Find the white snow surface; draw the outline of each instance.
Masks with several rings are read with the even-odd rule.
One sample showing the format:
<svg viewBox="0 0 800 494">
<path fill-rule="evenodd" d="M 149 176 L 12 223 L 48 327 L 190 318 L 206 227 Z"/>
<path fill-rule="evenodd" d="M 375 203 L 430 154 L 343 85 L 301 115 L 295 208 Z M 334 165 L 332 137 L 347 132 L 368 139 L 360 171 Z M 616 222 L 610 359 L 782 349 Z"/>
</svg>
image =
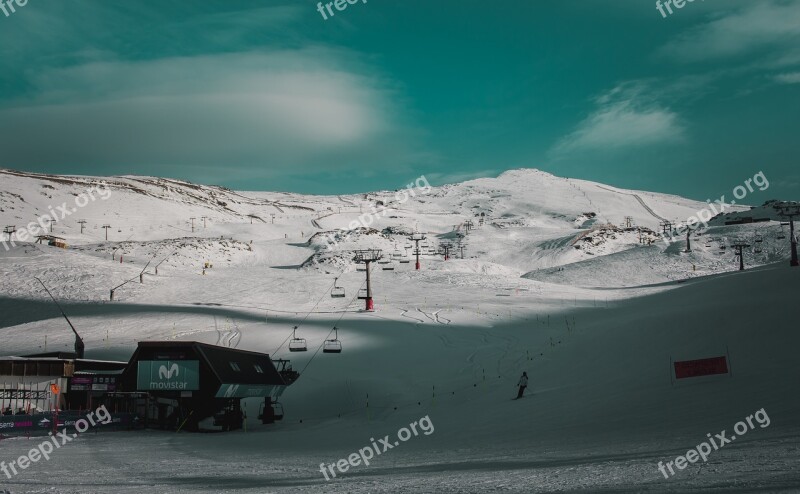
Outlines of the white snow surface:
<svg viewBox="0 0 800 494">
<path fill-rule="evenodd" d="M 287 418 L 272 426 L 256 421 L 257 401 L 248 401 L 247 430 L 221 434 L 194 434 L 152 431 L 87 434 L 10 480 L 0 474 L 0 488 L 14 493 L 265 492 L 796 492 L 800 490 L 799 405 L 797 302 L 800 271 L 788 266 L 788 238 L 777 221 L 725 226 L 721 217 L 692 238 L 692 252 L 685 252 L 685 238 L 667 245 L 656 232 L 651 245 L 640 244 L 638 230 L 624 227 L 625 217 L 655 233 L 664 219 L 680 223 L 707 206 L 704 202 L 554 176 L 538 170 L 513 170 L 500 176 L 433 188 L 401 202 L 394 191 L 326 197 L 264 192 L 242 192 L 150 177 L 67 177 L 0 171 L 0 224 L 20 228 L 104 181 L 108 199 L 100 197 L 55 223 L 52 234 L 65 239 L 68 249 L 24 241 L 0 250 L 0 355 L 25 355 L 46 350 L 71 350 L 72 334 L 35 278 L 41 278 L 59 300 L 86 342 L 87 358 L 128 360 L 138 341 L 177 339 L 225 345 L 291 359 L 301 376 L 282 396 Z M 453 248 L 450 258 L 424 253 L 420 272 L 411 263 L 372 264 L 376 311 L 368 314 L 355 296 L 365 277 L 353 261 L 353 250 L 379 247 L 387 256 L 408 254 L 404 232 L 424 232 L 431 248 L 463 238 L 464 254 Z M 657 462 L 667 462 L 763 408 L 771 421 L 665 480 Z M 320 463 L 333 463 L 427 415 L 435 432 L 415 437 L 328 482 L 320 472 Z M 728 355 L 731 374 L 674 382 L 671 361 Z M 41 437 L 0 440 L 0 461 L 11 462 L 41 442 Z M 314 354 L 336 324 L 345 349 L 341 355 Z M 311 349 L 306 355 L 290 354 L 283 344 L 295 324 Z M 361 217 L 362 227 L 328 249 L 324 238 Z M 730 244 L 746 239 L 745 272 L 739 272 Z M 524 370 L 531 377 L 525 399 L 514 401 L 517 379 Z M 330 298 L 335 276 L 347 297 Z M 737 216 L 761 214 L 736 205 Z"/>
</svg>

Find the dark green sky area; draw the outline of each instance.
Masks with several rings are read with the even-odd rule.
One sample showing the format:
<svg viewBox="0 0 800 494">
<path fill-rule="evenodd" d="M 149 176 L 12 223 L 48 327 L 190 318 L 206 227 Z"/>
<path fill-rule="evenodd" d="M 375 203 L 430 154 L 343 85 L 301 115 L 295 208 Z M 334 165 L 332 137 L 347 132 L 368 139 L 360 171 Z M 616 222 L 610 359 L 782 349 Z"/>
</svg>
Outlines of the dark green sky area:
<svg viewBox="0 0 800 494">
<path fill-rule="evenodd" d="M 423 174 L 436 184 L 497 175 L 508 169 L 526 167 L 638 189 L 674 193 L 702 200 L 718 197 L 762 170 L 771 187 L 747 198 L 754 204 L 770 198 L 800 199 L 800 173 L 797 166 L 800 105 L 800 0 L 696 0 L 664 17 L 651 0 L 492 0 L 360 0 L 331 16 L 314 1 L 184 0 L 30 0 L 7 16 L 0 10 L 0 167 L 41 172 L 100 175 L 127 174 L 167 176 L 249 190 L 280 190 L 327 194 L 398 188 Z"/>
</svg>

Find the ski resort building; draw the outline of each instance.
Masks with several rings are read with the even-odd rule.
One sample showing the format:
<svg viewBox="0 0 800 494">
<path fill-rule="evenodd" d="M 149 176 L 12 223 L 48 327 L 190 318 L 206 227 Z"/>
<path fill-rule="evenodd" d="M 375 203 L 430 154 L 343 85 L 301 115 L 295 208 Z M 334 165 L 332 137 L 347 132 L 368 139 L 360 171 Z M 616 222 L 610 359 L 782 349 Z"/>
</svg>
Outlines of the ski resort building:
<svg viewBox="0 0 800 494">
<path fill-rule="evenodd" d="M 241 428 L 243 415 L 240 406 L 241 398 L 262 398 L 271 403 L 279 397 L 287 385 L 291 384 L 298 375 L 288 367 L 288 361 L 273 362 L 267 354 L 239 350 L 195 342 L 140 342 L 122 377 L 123 389 L 139 395 L 146 394 L 154 406 L 148 407 L 148 420 L 154 420 L 160 428 L 199 430 L 202 421 L 213 417 L 215 425 L 227 430 Z"/>
<path fill-rule="evenodd" d="M 82 388 L 76 386 L 76 376 L 89 376 L 99 373 L 118 374 L 127 366 L 126 362 L 103 361 L 76 358 L 75 354 L 63 352 L 33 355 L 25 357 L 0 357 L 0 407 L 4 412 L 10 408 L 14 414 L 21 410 L 28 412 L 33 410 L 46 411 L 57 409 L 79 408 L 92 395 L 92 381 L 88 387 Z M 74 393 L 67 393 L 70 387 L 77 388 Z"/>
<path fill-rule="evenodd" d="M 113 415 L 113 421 L 107 426 L 119 428 L 153 427 L 194 431 L 214 426 L 226 430 L 241 428 L 243 421 L 241 398 L 264 398 L 265 407 L 273 407 L 282 393 L 298 376 L 285 360 L 274 361 L 266 354 L 221 347 L 195 342 L 169 341 L 140 342 L 129 362 L 92 360 L 80 358 L 74 353 L 61 352 L 20 357 L 1 357 L 0 363 L 0 434 L 45 433 L 74 415 L 103 406 Z"/>
</svg>

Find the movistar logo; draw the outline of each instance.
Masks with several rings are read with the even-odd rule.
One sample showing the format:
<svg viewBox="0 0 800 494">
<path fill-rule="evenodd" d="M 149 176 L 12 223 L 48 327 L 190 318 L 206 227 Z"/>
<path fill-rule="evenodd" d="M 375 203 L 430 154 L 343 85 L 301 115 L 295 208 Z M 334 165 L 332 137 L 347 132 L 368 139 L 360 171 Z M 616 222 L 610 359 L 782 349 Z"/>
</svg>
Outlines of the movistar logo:
<svg viewBox="0 0 800 494">
<path fill-rule="evenodd" d="M 168 369 L 166 365 L 161 365 L 159 369 L 159 378 L 169 380 L 173 377 L 179 377 L 179 367 L 177 363 L 173 363 Z"/>
<path fill-rule="evenodd" d="M 230 385 L 230 387 L 226 390 L 225 395 L 226 398 L 235 397 L 239 387 L 238 383 L 237 385 Z"/>
<path fill-rule="evenodd" d="M 182 360 L 178 361 L 162 360 L 160 361 L 140 361 L 137 377 L 137 386 L 139 390 L 162 390 L 166 391 L 177 390 L 199 390 L 199 361 L 188 361 Z"/>
</svg>

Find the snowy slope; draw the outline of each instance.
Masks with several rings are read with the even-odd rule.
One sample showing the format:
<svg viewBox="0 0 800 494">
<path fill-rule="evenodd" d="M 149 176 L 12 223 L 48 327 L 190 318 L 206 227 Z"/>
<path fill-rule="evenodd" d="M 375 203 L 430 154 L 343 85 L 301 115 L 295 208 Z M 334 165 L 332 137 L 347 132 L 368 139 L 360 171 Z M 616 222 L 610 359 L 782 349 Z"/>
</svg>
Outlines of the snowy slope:
<svg viewBox="0 0 800 494">
<path fill-rule="evenodd" d="M 790 490 L 800 482 L 797 473 L 798 382 L 790 367 L 795 360 L 797 312 L 773 310 L 791 305 L 799 279 L 787 267 L 779 267 L 687 283 L 680 289 L 595 308 L 537 308 L 521 298 L 514 301 L 532 309 L 527 320 L 498 320 L 489 324 L 439 324 L 426 317 L 434 308 L 421 306 L 417 322 L 393 322 L 350 314 L 341 323 L 345 354 L 319 356 L 284 397 L 288 418 L 278 426 L 262 427 L 251 418 L 247 432 L 214 437 L 152 433 L 91 436 L 47 465 L 50 472 L 59 471 L 72 492 L 139 492 L 143 488 L 165 492 L 195 492 L 202 484 L 220 492 L 450 492 L 550 492 L 562 490 L 683 492 L 700 488 L 742 492 Z M 763 407 L 772 424 L 715 453 L 707 465 L 694 465 L 667 483 L 658 473 L 657 462 L 670 460 L 705 439 L 705 433 L 726 429 Z M 365 467 L 328 484 L 318 471 L 319 462 L 333 462 L 427 414 L 436 432 L 410 440 Z M 678 384 L 670 381 L 669 361 L 726 354 L 730 355 L 734 375 Z M 233 323 L 220 320 L 219 331 L 241 330 L 241 347 L 263 349 L 274 346 L 273 327 L 286 325 L 282 319 L 258 320 L 259 315 L 241 309 Z M 193 322 L 194 333 L 180 336 L 214 342 L 218 337 L 209 315 L 176 316 L 164 309 L 160 317 L 180 325 Z M 320 342 L 336 316 L 320 314 L 303 326 L 312 346 Z M 32 469 L 10 485 L 14 492 L 41 492 L 49 483 Z M 164 456 L 153 454 L 131 463 L 129 458 L 155 446 L 181 465 L 175 475 L 163 475 Z M 102 317 L 121 326 L 144 327 L 155 318 L 144 313 Z M 511 401 L 517 376 L 526 369 L 532 378 L 528 396 L 520 402 Z M 3 442 L 8 455 L 22 454 L 30 446 L 25 439 Z M 114 355 L 89 331 L 94 355 Z M 14 340 L 36 329 L 30 325 L 8 333 Z M 88 465 L 97 474 L 90 479 L 75 475 Z M 80 317 L 81 327 L 93 327 L 91 317 Z"/>
<path fill-rule="evenodd" d="M 109 194 L 55 224 L 54 234 L 67 239 L 68 250 L 23 241 L 0 253 L 0 354 L 15 354 L 71 348 L 71 334 L 33 277 L 40 277 L 61 301 L 86 343 L 88 357 L 127 360 L 137 342 L 146 339 L 198 340 L 291 358 L 302 377 L 282 396 L 288 418 L 277 426 L 259 426 L 251 402 L 248 430 L 225 435 L 108 434 L 84 438 L 70 450 L 2 485 L 14 492 L 52 492 L 50 476 L 58 476 L 61 492 L 311 492 L 471 492 L 634 491 L 679 492 L 703 488 L 721 491 L 790 490 L 797 485 L 798 385 L 795 371 L 798 273 L 788 267 L 787 239 L 780 240 L 778 222 L 727 226 L 718 221 L 693 239 L 691 254 L 680 241 L 668 245 L 658 236 L 660 217 L 673 221 L 693 215 L 706 204 L 668 195 L 625 190 L 530 170 L 515 170 L 497 177 L 438 187 L 402 203 L 392 191 L 333 197 L 228 190 L 151 177 L 73 178 L 2 172 L 0 223 L 19 227 L 104 180 Z M 372 265 L 377 312 L 365 313 L 355 296 L 365 279 L 351 259 L 354 249 L 376 248 L 408 255 L 406 232 L 427 232 L 429 248 L 461 239 L 465 259 L 423 253 L 421 272 L 409 264 Z M 667 461 L 762 407 L 768 411 L 773 424 L 716 453 L 706 465 L 694 465 L 667 482 L 657 470 L 657 461 Z M 417 437 L 333 482 L 326 482 L 318 469 L 427 414 L 437 429 L 432 435 Z M 670 379 L 670 361 L 729 354 L 733 375 L 677 384 Z M 745 252 L 746 273 L 736 272 L 730 241 L 762 235 L 761 252 Z M 328 249 L 324 238 L 374 210 L 370 223 Z M 313 354 L 336 325 L 346 350 L 341 355 Z M 294 324 L 313 350 L 303 355 L 289 354 L 284 343 Z M 21 455 L 32 446 L 27 438 L 0 442 L 2 458 Z M 531 377 L 530 395 L 512 402 L 518 375 L 525 369 Z M 620 226 L 629 215 L 653 244 L 639 243 L 639 231 Z M 336 277 L 348 296 L 337 300 L 328 295 Z M 129 279 L 110 302 L 108 291 Z M 105 242 L 102 225 L 113 225 Z M 87 220 L 83 235 L 77 219 Z"/>
</svg>

